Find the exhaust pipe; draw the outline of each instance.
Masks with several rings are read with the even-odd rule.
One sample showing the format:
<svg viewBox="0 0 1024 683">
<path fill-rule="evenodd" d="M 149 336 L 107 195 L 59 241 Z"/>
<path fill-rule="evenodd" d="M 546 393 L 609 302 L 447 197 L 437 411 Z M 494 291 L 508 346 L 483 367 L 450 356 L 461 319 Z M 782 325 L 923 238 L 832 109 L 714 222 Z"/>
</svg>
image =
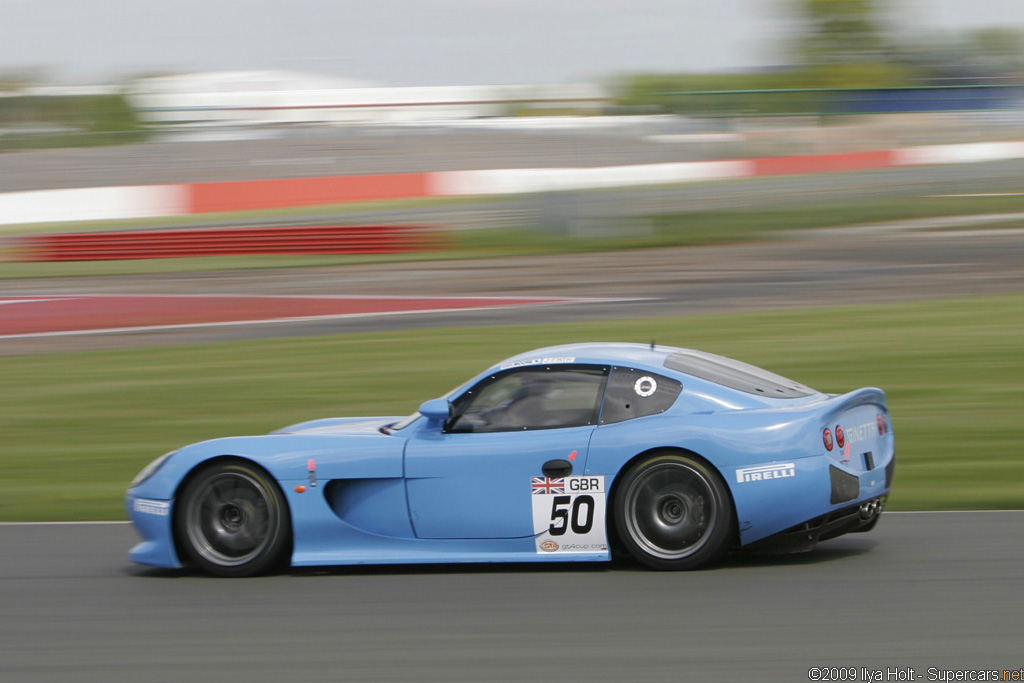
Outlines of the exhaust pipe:
<svg viewBox="0 0 1024 683">
<path fill-rule="evenodd" d="M 862 520 L 868 521 L 877 516 L 882 510 L 883 503 L 879 497 L 868 501 L 866 501 L 859 506 L 859 514 Z"/>
</svg>

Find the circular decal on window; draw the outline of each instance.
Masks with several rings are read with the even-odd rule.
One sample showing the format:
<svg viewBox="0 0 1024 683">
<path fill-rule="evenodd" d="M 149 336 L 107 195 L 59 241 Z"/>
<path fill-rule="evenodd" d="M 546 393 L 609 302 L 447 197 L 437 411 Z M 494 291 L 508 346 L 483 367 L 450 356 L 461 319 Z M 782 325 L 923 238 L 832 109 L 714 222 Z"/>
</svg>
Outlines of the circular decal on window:
<svg viewBox="0 0 1024 683">
<path fill-rule="evenodd" d="M 657 382 L 653 377 L 647 376 L 643 376 L 636 381 L 634 385 L 634 389 L 637 394 L 642 397 L 648 397 L 654 394 L 657 389 Z"/>
</svg>

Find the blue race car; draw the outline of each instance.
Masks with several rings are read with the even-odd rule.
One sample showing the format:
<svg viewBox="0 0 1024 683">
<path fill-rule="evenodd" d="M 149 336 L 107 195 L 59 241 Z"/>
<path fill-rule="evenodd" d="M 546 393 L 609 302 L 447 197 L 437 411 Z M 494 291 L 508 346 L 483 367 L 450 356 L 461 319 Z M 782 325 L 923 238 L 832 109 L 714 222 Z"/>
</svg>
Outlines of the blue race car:
<svg viewBox="0 0 1024 683">
<path fill-rule="evenodd" d="M 133 561 L 167 568 L 191 564 L 218 576 L 245 576 L 291 566 L 403 563 L 605 561 L 618 549 L 655 569 L 692 569 L 718 559 L 735 546 L 807 551 L 818 541 L 873 527 L 882 511 L 894 474 L 894 442 L 884 392 L 868 387 L 842 395 L 827 395 L 750 365 L 699 351 L 652 345 L 589 343 L 539 349 L 501 362 L 408 417 L 322 419 L 288 427 L 267 435 L 217 439 L 184 447 L 152 462 L 130 483 L 126 509 L 143 540 L 129 552 Z"/>
</svg>

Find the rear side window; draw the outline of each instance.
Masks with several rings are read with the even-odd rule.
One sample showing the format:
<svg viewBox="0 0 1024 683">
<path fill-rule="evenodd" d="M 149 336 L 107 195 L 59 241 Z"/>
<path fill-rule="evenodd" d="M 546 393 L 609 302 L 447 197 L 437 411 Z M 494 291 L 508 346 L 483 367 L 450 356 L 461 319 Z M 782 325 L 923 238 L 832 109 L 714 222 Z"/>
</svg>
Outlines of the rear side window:
<svg viewBox="0 0 1024 683">
<path fill-rule="evenodd" d="M 690 350 L 683 350 L 670 355 L 664 363 L 667 368 L 713 382 L 729 388 L 752 394 L 776 398 L 798 398 L 812 395 L 816 393 L 813 389 L 755 366 L 712 354 Z"/>
<path fill-rule="evenodd" d="M 675 401 L 682 389 L 682 385 L 679 381 L 655 373 L 628 368 L 614 367 L 610 376 L 600 420 L 600 424 L 609 424 L 665 412 Z"/>
</svg>

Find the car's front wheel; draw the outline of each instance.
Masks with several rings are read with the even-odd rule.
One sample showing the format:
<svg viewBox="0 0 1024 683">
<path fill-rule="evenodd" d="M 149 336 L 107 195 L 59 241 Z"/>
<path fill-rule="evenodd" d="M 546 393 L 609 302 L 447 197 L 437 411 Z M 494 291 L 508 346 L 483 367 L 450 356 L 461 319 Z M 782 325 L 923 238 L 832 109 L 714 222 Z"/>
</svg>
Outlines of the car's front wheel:
<svg viewBox="0 0 1024 683">
<path fill-rule="evenodd" d="M 285 560 L 290 546 L 290 514 L 284 497 L 277 485 L 263 470 L 245 461 L 226 460 L 216 462 L 198 471 L 188 482 L 182 491 L 175 509 L 175 528 L 179 551 L 190 561 L 211 574 L 222 576 L 250 576 L 273 570 Z"/>
<path fill-rule="evenodd" d="M 716 560 L 729 550 L 734 537 L 735 517 L 727 489 L 719 474 L 698 458 L 680 452 L 662 453 L 642 459 L 626 473 L 617 488 L 614 507 L 616 530 L 620 541 L 634 558 L 648 567 L 665 570 L 679 570 L 692 569 Z"/>
</svg>

